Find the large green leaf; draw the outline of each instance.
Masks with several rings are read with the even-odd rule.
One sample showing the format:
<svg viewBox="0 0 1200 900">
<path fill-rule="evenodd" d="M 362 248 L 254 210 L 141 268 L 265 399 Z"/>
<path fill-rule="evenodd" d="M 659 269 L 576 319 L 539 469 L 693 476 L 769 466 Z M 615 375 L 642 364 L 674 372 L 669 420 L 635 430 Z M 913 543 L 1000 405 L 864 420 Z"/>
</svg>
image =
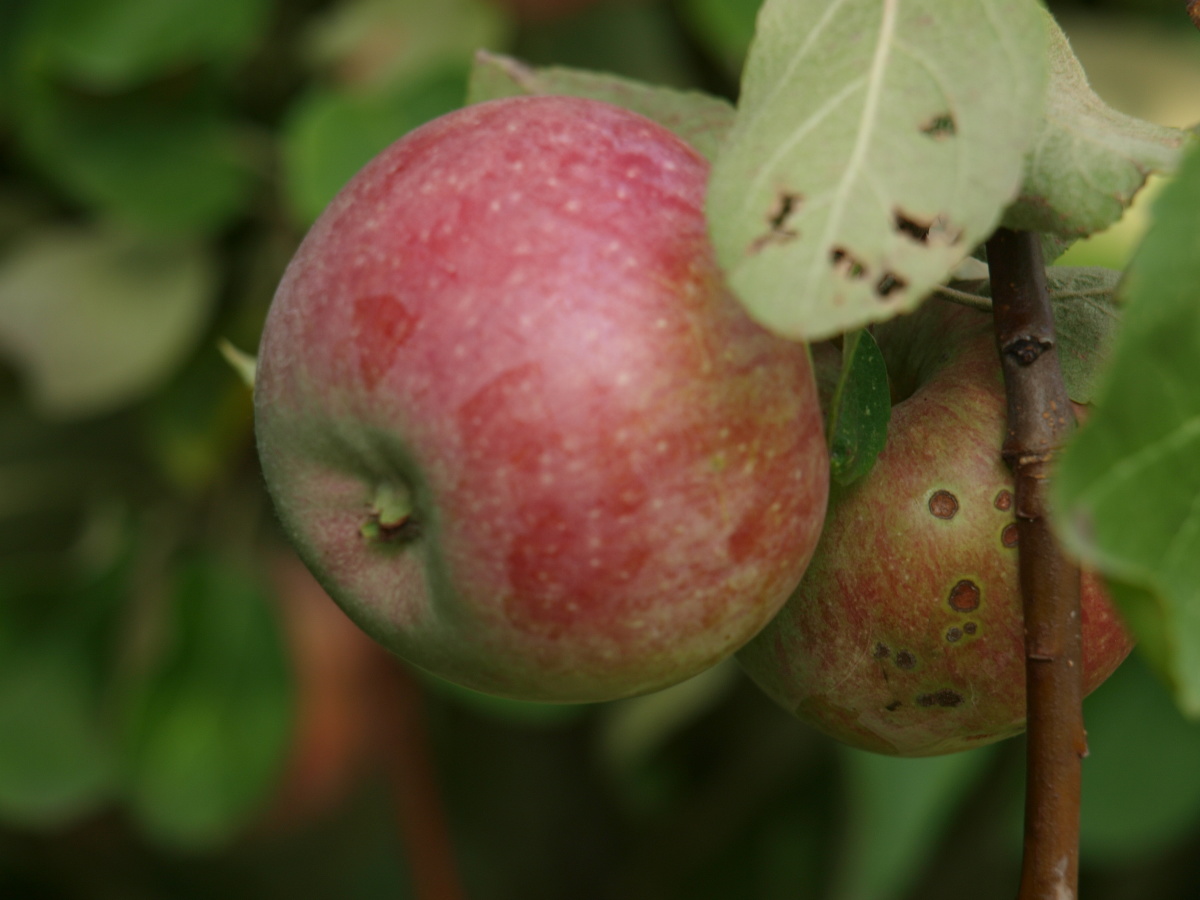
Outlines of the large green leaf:
<svg viewBox="0 0 1200 900">
<path fill-rule="evenodd" d="M 36 406 L 47 416 L 67 418 L 104 413 L 146 395 L 179 367 L 207 324 L 214 298 L 216 272 L 207 251 L 197 245 L 135 236 L 122 231 L 61 228 L 36 233 L 14 248 L 0 261 L 0 352 L 21 367 Z"/>
<path fill-rule="evenodd" d="M 1146 652 L 1172 684 L 1183 710 L 1200 717 L 1200 150 L 1188 155 L 1175 181 L 1165 189 L 1154 206 L 1154 220 L 1127 273 L 1120 293 L 1126 305 L 1112 360 L 1097 395 L 1095 412 L 1062 456 L 1053 490 L 1055 521 L 1066 544 L 1089 565 L 1105 574 Z"/>
<path fill-rule="evenodd" d="M 34 644 L 6 645 L 0 659 L 0 817 L 20 825 L 41 827 L 60 826 L 90 811 L 110 797 L 116 783 L 116 760 L 112 736 L 101 705 L 93 671 L 81 655 L 75 639 L 43 639 Z"/>
<path fill-rule="evenodd" d="M 43 0 L 35 32 L 39 55 L 57 70 L 95 88 L 121 89 L 170 68 L 200 62 L 230 62 L 245 54 L 262 34 L 272 5 L 268 0 Z"/>
<path fill-rule="evenodd" d="M 740 75 L 745 56 L 754 36 L 755 24 L 761 0 L 684 0 L 679 6 L 681 17 L 699 41 L 720 63 L 727 73 L 736 78 Z"/>
<path fill-rule="evenodd" d="M 279 628 L 267 599 L 248 572 L 202 557 L 183 565 L 169 610 L 164 653 L 130 692 L 125 733 L 125 793 L 138 823 L 159 841 L 199 848 L 226 840 L 243 827 L 265 799 L 281 769 L 291 725 L 291 682 Z"/>
<path fill-rule="evenodd" d="M 285 190 L 294 213 L 302 223 L 310 224 L 351 177 L 378 153 L 416 127 L 461 105 L 464 99 L 466 78 L 463 69 L 456 67 L 433 72 L 403 87 L 364 94 L 320 89 L 304 96 L 294 105 L 284 131 Z"/>
<path fill-rule="evenodd" d="M 747 63 L 737 121 L 714 167 L 707 211 L 719 259 L 749 311 L 767 327 L 792 338 L 819 339 L 911 309 L 990 233 L 1019 188 L 1025 156 L 1040 121 L 1047 78 L 1045 22 L 1037 2 L 899 0 L 766 0 Z"/>
<path fill-rule="evenodd" d="M 920 873 L 923 862 L 936 847 L 949 820 L 994 757 L 994 748 L 984 748 L 963 753 L 920 759 L 902 759 L 852 750 L 845 751 L 850 796 L 849 855 L 845 862 L 835 895 L 846 900 L 890 900 L 907 896 L 914 877 Z"/>
<path fill-rule="evenodd" d="M 1116 865 L 1168 850 L 1200 822 L 1200 724 L 1186 722 L 1136 653 L 1086 702 L 1084 708 L 1090 754 L 1084 763 L 1083 802 L 1081 814 L 1081 849 L 1087 862 Z"/>
<path fill-rule="evenodd" d="M 132 225 L 155 232 L 195 233 L 218 229 L 243 210 L 252 187 L 248 149 L 244 136 L 223 110 L 223 99 L 215 94 L 212 86 L 182 75 L 172 83 L 146 86 L 131 93 L 112 95 L 78 91 L 30 71 L 19 85 L 17 124 L 23 146 L 40 168 L 74 199 Z"/>
<path fill-rule="evenodd" d="M 22 475 L 37 484 L 37 463 L 22 465 L 16 460 L 34 447 L 24 446 L 35 434 L 21 434 L 22 425 L 6 415 L 0 422 L 0 461 L 0 606 L 0 817 L 20 827 L 60 828 L 112 801 L 116 791 L 118 771 L 110 691 L 114 635 L 124 618 L 132 533 L 120 511 L 105 524 L 97 520 L 80 493 L 97 486 L 78 470 L 87 468 L 86 456 L 76 451 L 73 460 L 84 465 L 58 473 L 67 488 L 75 487 L 75 505 L 42 492 L 45 511 L 29 516 L 30 506 L 12 493 Z M 43 456 L 65 456 L 51 464 L 62 470 L 69 461 L 61 448 L 41 448 Z M 59 548 L 53 532 L 75 525 L 78 531 Z M 51 577 L 30 578 L 42 569 L 36 556 L 50 557 Z M 21 539 L 4 544 L 16 523 L 25 525 Z"/>
<path fill-rule="evenodd" d="M 1004 222 L 1009 228 L 1056 233 L 1070 237 L 1085 236 L 1101 230 L 1118 220 L 1151 173 L 1171 171 L 1177 162 L 1186 133 L 1125 115 L 1106 104 L 1090 87 L 1081 64 L 1075 56 L 1064 33 L 1047 13 L 1050 42 L 1051 77 L 1045 118 L 1027 163 L 1024 183 L 1018 201 L 1005 213 Z"/>
<path fill-rule="evenodd" d="M 468 103 L 474 103 L 503 97 L 529 95 L 568 95 L 604 101 L 629 109 L 657 122 L 681 137 L 708 159 L 713 160 L 734 119 L 734 108 L 726 101 L 698 92 L 649 85 L 617 76 L 558 67 L 535 68 L 511 58 L 482 51 L 477 53 L 468 91 Z"/>
</svg>

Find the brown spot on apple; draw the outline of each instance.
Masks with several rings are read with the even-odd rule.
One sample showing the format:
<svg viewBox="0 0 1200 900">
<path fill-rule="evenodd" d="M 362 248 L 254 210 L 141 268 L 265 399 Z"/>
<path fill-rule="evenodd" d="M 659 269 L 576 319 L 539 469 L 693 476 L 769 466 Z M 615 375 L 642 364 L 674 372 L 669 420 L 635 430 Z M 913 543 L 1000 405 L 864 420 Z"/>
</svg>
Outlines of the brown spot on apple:
<svg viewBox="0 0 1200 900">
<path fill-rule="evenodd" d="M 888 711 L 893 712 L 900 708 L 902 704 L 900 700 L 895 700 L 885 706 L 885 709 Z"/>
<path fill-rule="evenodd" d="M 888 646 L 882 642 L 878 642 L 875 646 L 873 653 L 873 657 L 877 659 L 887 658 L 890 654 L 890 650 Z"/>
<path fill-rule="evenodd" d="M 949 593 L 949 605 L 955 610 L 961 612 L 968 612 L 973 611 L 979 607 L 981 598 L 980 588 L 972 581 L 968 579 L 963 579 L 956 583 Z"/>
<path fill-rule="evenodd" d="M 977 633 L 978 627 L 975 622 L 968 622 L 963 625 L 963 630 L 966 635 L 973 635 Z"/>
<path fill-rule="evenodd" d="M 1016 523 L 1011 523 L 1003 529 L 1001 537 L 1003 545 L 1008 548 L 1017 546 L 1019 538 L 1019 530 Z"/>
<path fill-rule="evenodd" d="M 995 497 L 994 504 L 997 509 L 1003 511 L 1007 511 L 1011 509 L 1013 504 L 1013 496 L 1011 492 L 1006 489 L 1002 489 Z"/>
<path fill-rule="evenodd" d="M 930 511 L 935 517 L 946 520 L 952 519 L 959 510 L 959 503 L 957 497 L 949 491 L 943 489 L 935 492 L 930 498 L 928 503 Z"/>
<path fill-rule="evenodd" d="M 905 650 L 896 653 L 895 658 L 895 663 L 897 667 L 906 670 L 910 670 L 915 667 L 917 661 L 915 655 L 909 651 Z"/>
<path fill-rule="evenodd" d="M 919 695 L 916 699 L 918 705 L 925 708 L 931 708 L 935 706 L 945 708 L 952 708 L 960 705 L 963 701 L 962 695 L 950 689 L 942 689 L 932 693 Z"/>
<path fill-rule="evenodd" d="M 963 632 L 959 627 L 950 627 L 946 633 L 946 640 L 951 643 L 956 642 L 961 639 Z"/>
</svg>

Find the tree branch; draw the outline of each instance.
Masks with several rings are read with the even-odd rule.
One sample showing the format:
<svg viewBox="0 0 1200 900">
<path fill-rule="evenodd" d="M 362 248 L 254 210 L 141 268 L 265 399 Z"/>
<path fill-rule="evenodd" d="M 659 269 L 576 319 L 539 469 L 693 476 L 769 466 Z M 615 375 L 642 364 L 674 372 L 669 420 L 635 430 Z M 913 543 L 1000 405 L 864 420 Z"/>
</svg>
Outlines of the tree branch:
<svg viewBox="0 0 1200 900">
<path fill-rule="evenodd" d="M 457 868 L 452 840 L 439 785 L 425 708 L 423 688 L 409 671 L 396 659 L 381 654 L 380 689 L 384 760 L 391 783 L 401 837 L 404 844 L 416 900 L 463 900 L 465 893 Z"/>
<path fill-rule="evenodd" d="M 992 283 L 994 322 L 1008 396 L 1008 432 L 1002 453 L 1015 473 L 1021 586 L 1024 599 L 1027 694 L 1027 767 L 1024 853 L 1019 900 L 1074 900 L 1077 895 L 1081 761 L 1087 752 L 1082 715 L 1082 653 L 1079 567 L 1064 557 L 1047 523 L 1047 484 L 1052 461 L 1075 427 L 1074 413 L 1062 379 L 1040 245 L 1035 234 L 999 229 L 987 244 Z"/>
</svg>

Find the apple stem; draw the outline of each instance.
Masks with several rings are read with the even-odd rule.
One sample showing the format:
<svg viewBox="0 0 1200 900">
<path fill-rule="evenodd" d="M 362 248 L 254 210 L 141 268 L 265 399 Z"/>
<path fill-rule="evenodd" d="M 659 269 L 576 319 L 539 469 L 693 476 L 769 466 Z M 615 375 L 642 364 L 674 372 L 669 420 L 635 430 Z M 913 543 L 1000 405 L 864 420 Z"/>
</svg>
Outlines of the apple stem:
<svg viewBox="0 0 1200 900">
<path fill-rule="evenodd" d="M 1040 244 L 1036 235 L 1000 228 L 986 244 L 992 285 L 995 332 L 1009 401 L 1007 434 L 1002 453 L 1015 474 L 1020 580 L 1024 602 L 1027 694 L 1027 756 L 1024 849 L 1019 900 L 1074 900 L 1077 896 L 1082 758 L 1088 754 L 1082 714 L 1082 652 L 1079 567 L 1063 555 L 1047 521 L 1048 483 L 1054 458 L 1075 428 L 1074 413 L 1062 378 Z"/>
<path fill-rule="evenodd" d="M 380 543 L 392 541 L 408 542 L 419 536 L 419 527 L 414 515 L 412 492 L 408 485 L 385 482 L 377 487 L 368 519 L 360 528 L 360 532 L 365 539 L 374 543 Z"/>
</svg>

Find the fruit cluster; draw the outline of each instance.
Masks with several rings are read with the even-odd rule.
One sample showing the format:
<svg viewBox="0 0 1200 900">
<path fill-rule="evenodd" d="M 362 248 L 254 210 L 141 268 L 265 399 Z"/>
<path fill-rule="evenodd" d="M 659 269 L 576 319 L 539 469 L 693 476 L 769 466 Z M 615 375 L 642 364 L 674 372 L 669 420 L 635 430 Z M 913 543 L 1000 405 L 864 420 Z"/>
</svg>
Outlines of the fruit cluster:
<svg viewBox="0 0 1200 900">
<path fill-rule="evenodd" d="M 890 753 L 938 753 L 1011 734 L 1023 719 L 1021 631 L 1012 540 L 1011 479 L 997 456 L 1003 416 L 998 364 L 976 313 L 938 309 L 887 330 L 900 379 L 922 384 L 897 406 L 893 433 L 874 473 L 827 504 L 830 486 L 820 403 L 809 348 L 772 335 L 751 320 L 725 285 L 708 241 L 703 204 L 708 164 L 678 137 L 643 117 L 603 103 L 562 97 L 523 97 L 478 104 L 433 121 L 388 148 L 351 181 L 311 229 L 284 276 L 264 329 L 256 387 L 256 424 L 264 475 L 286 530 L 323 585 L 360 626 L 413 665 L 476 689 L 520 699 L 593 702 L 651 691 L 685 679 L 738 651 L 751 675 L 783 704 L 841 739 Z M 1128 651 L 1125 635 L 1092 581 L 1084 599 L 1088 686 L 1098 683 Z"/>
</svg>

